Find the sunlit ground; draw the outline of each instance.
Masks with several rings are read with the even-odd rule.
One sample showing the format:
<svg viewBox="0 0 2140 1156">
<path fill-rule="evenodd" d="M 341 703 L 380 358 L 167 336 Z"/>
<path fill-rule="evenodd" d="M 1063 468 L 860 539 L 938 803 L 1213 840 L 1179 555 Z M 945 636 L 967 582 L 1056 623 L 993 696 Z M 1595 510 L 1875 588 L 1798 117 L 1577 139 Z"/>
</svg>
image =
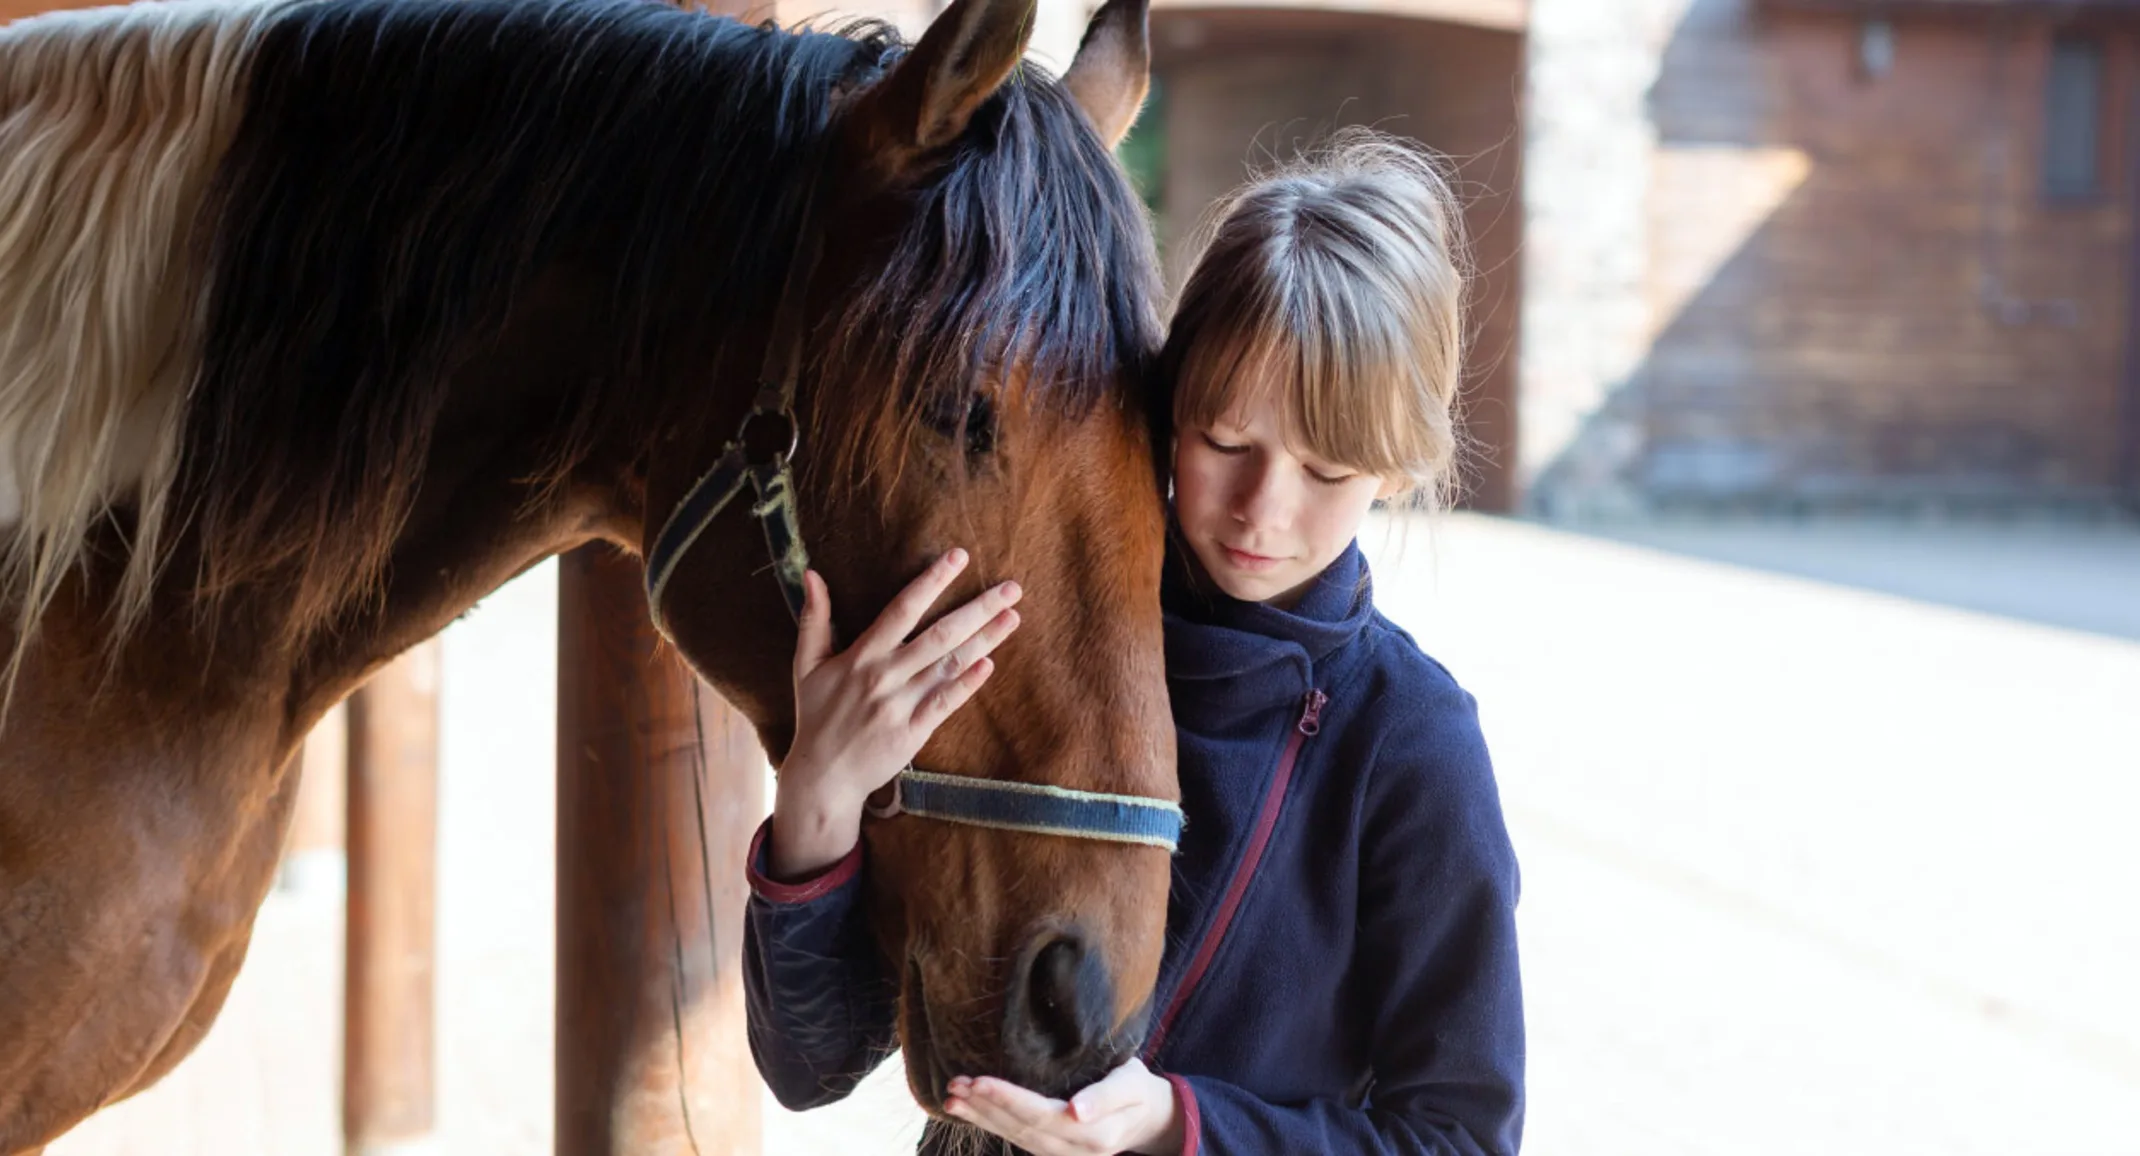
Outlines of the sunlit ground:
<svg viewBox="0 0 2140 1156">
<path fill-rule="evenodd" d="M 1525 876 L 1521 912 L 1533 1056 L 1527 1152 L 1540 1156 L 1873 1154 L 2140 1155 L 2140 530 L 2083 526 L 1682 525 L 1620 531 L 1621 542 L 1476 517 L 1438 523 L 1373 529 L 1380 603 L 1479 696 Z M 544 566 L 498 594 L 447 634 L 440 917 L 440 1152 L 534 1156 L 549 1151 L 554 570 Z M 327 893 L 271 898 L 251 963 L 216 1034 L 176 1077 L 52 1147 L 53 1156 L 121 1153 L 305 1154 L 334 1152 L 337 904 Z M 768 1154 L 910 1151 L 919 1124 L 896 1079 L 873 1080 L 849 1105 L 796 1117 L 767 1105 Z"/>
</svg>

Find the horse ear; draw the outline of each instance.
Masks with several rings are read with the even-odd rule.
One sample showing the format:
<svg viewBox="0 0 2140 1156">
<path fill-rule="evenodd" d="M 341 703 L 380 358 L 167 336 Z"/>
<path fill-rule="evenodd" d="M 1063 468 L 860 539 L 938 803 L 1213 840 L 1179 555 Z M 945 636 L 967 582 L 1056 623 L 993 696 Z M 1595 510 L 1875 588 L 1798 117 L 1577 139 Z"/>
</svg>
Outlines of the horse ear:
<svg viewBox="0 0 2140 1156">
<path fill-rule="evenodd" d="M 1149 0 L 1108 0 L 1091 20 L 1075 57 L 1062 80 L 1110 148 L 1118 144 L 1134 124 L 1149 89 L 1150 58 L 1148 28 Z"/>
<path fill-rule="evenodd" d="M 860 96 L 853 114 L 873 155 L 903 159 L 950 144 L 962 134 L 975 111 L 995 92 L 1021 60 L 1034 27 L 1036 0 L 956 0 L 933 21 L 918 43 L 882 81 Z"/>
</svg>

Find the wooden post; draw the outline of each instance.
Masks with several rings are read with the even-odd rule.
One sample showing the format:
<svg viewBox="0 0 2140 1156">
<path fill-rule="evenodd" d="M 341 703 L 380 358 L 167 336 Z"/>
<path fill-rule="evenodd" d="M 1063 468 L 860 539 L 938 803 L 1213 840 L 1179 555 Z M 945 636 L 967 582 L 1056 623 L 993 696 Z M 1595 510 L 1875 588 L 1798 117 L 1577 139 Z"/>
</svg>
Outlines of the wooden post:
<svg viewBox="0 0 2140 1156">
<path fill-rule="evenodd" d="M 346 894 L 345 815 L 347 803 L 347 707 L 339 705 L 329 711 L 305 738 L 295 770 L 300 776 L 290 827 L 286 836 L 278 886 L 287 893 L 320 894 L 338 898 Z"/>
<path fill-rule="evenodd" d="M 434 1122 L 434 971 L 437 784 L 436 778 L 438 642 L 423 643 L 381 671 L 348 701 L 347 920 L 344 1024 L 344 1138 L 348 1156 L 376 1156 L 418 1148 L 431 1134 Z"/>
<path fill-rule="evenodd" d="M 2124 206 L 2129 236 L 2126 264 L 2126 342 L 2121 384 L 2123 396 L 2122 417 L 2115 477 L 2112 482 L 2113 494 L 2131 512 L 2140 513 L 2140 90 L 2134 90 L 2126 100 L 2124 134 L 2127 159 L 2127 193 Z"/>
<path fill-rule="evenodd" d="M 555 1152 L 560 1156 L 745 1156 L 759 1152 L 759 1086 L 744 1035 L 740 953 L 744 851 L 763 810 L 764 758 L 748 725 L 688 672 L 650 627 L 639 564 L 599 544 L 563 556 L 559 578 L 558 831 Z"/>
</svg>

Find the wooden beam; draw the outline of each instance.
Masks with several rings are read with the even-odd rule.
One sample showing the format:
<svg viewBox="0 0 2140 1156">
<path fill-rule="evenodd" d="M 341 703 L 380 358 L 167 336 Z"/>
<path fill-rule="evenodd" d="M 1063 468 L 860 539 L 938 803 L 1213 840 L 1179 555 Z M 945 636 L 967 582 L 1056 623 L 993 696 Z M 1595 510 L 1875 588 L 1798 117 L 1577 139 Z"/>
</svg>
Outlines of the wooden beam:
<svg viewBox="0 0 2140 1156">
<path fill-rule="evenodd" d="M 344 1014 L 344 1138 L 348 1156 L 384 1156 L 422 1146 L 434 1128 L 434 990 L 439 652 L 436 640 L 420 645 L 381 671 L 348 701 L 347 914 Z"/>
<path fill-rule="evenodd" d="M 748 725 L 686 670 L 650 627 L 639 564 L 606 546 L 590 546 L 562 557 L 559 581 L 558 824 L 555 1152 L 560 1156 L 748 1156 L 759 1151 L 759 1083 L 745 1042 L 740 964 L 744 852 L 763 811 L 764 758 Z"/>
<path fill-rule="evenodd" d="M 1258 10 L 1275 9 L 1303 12 L 1334 12 L 1391 16 L 1450 23 L 1503 31 L 1521 32 L 1529 29 L 1531 0 L 1152 0 L 1152 12 L 1197 11 Z"/>
<path fill-rule="evenodd" d="M 2130 511 L 2140 514 L 2140 229 L 2131 226 L 2140 222 L 2140 87 L 2129 84 L 2125 104 L 2126 188 L 2125 205 L 2128 234 L 2125 287 L 2126 315 L 2124 361 L 2121 377 L 2122 414 L 2113 488 L 2116 497 Z"/>
</svg>

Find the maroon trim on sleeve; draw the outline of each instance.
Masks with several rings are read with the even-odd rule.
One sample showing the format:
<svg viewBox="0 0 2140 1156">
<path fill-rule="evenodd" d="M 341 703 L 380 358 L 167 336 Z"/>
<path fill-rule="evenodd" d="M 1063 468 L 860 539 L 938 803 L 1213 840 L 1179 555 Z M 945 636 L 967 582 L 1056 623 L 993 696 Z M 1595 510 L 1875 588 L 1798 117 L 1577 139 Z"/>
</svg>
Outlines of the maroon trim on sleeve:
<svg viewBox="0 0 2140 1156">
<path fill-rule="evenodd" d="M 763 874 L 760 869 L 762 849 L 770 830 L 770 817 L 762 823 L 753 837 L 746 857 L 746 874 L 749 885 L 754 893 L 767 901 L 780 904 L 800 904 L 818 899 L 842 886 L 855 877 L 861 864 L 861 848 L 860 843 L 840 860 L 812 877 L 788 883 L 776 881 Z"/>
<path fill-rule="evenodd" d="M 1199 1156 L 1201 1139 L 1200 1112 L 1196 1095 L 1186 1079 L 1178 1075 L 1169 1074 L 1165 1077 L 1175 1090 L 1183 1122 L 1183 1146 L 1180 1151 L 1180 1156 Z"/>
</svg>

